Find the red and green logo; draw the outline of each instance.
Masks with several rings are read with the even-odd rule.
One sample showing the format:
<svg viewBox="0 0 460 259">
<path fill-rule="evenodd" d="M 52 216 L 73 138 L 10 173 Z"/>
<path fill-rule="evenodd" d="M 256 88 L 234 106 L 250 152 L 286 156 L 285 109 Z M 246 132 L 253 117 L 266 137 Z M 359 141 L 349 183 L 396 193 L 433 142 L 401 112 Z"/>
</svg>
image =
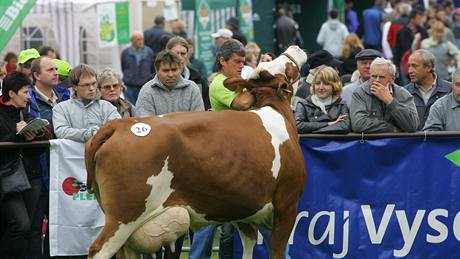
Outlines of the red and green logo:
<svg viewBox="0 0 460 259">
<path fill-rule="evenodd" d="M 72 197 L 73 200 L 94 200 L 96 199 L 94 194 L 91 194 L 87 192 L 87 185 L 73 177 L 67 177 L 62 183 L 62 189 L 64 193 Z"/>
</svg>

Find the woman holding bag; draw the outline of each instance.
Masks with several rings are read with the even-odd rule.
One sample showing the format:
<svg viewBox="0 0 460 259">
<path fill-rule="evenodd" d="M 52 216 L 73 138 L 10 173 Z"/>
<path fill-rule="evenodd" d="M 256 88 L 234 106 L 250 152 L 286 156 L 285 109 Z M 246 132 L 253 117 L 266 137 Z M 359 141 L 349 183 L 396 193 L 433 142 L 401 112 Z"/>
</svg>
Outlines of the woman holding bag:
<svg viewBox="0 0 460 259">
<path fill-rule="evenodd" d="M 13 149 L 0 152 L 0 192 L 1 196 L 0 217 L 2 226 L 2 230 L 0 243 L 0 254 L 2 258 L 22 258 L 26 246 L 25 241 L 29 232 L 32 219 L 36 210 L 40 194 L 41 184 L 39 169 L 39 158 L 38 153 L 28 150 Z M 16 134 L 27 125 L 26 121 L 33 118 L 24 111 L 30 99 L 28 92 L 28 88 L 31 83 L 30 79 L 24 74 L 19 72 L 13 72 L 3 80 L 2 96 L 0 98 L 0 141 L 30 141 L 42 137 L 45 133 L 36 131 L 28 131 L 20 134 Z"/>
</svg>

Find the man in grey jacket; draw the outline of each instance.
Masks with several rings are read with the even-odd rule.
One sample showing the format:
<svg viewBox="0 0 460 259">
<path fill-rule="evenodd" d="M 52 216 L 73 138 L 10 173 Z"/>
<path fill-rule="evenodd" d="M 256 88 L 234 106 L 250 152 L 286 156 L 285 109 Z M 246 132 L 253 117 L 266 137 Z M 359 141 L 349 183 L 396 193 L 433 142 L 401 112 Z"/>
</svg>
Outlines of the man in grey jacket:
<svg viewBox="0 0 460 259">
<path fill-rule="evenodd" d="M 204 111 L 204 106 L 199 87 L 192 81 L 181 78 L 182 64 L 180 57 L 175 53 L 169 50 L 163 50 L 158 54 L 154 64 L 157 72 L 154 78 L 145 84 L 140 91 L 138 99 L 136 103 L 136 107 L 135 116 L 160 115 L 173 112 L 192 111 Z"/>
<path fill-rule="evenodd" d="M 416 131 L 419 123 L 419 119 L 412 95 L 405 89 L 395 84 L 394 83 L 396 69 L 392 62 L 383 58 L 377 58 L 371 63 L 370 72 L 372 78 L 362 85 L 353 92 L 352 101 L 350 107 L 350 113 L 353 132 L 360 133 L 408 132 L 412 132 Z"/>
<path fill-rule="evenodd" d="M 122 118 L 115 107 L 109 102 L 100 99 L 97 91 L 96 70 L 85 64 L 81 64 L 73 68 L 69 76 L 74 92 L 71 99 L 61 102 L 54 106 L 53 111 L 53 124 L 56 137 L 59 138 L 70 139 L 79 142 L 85 142 L 94 135 L 101 126 L 111 120 Z"/>
</svg>

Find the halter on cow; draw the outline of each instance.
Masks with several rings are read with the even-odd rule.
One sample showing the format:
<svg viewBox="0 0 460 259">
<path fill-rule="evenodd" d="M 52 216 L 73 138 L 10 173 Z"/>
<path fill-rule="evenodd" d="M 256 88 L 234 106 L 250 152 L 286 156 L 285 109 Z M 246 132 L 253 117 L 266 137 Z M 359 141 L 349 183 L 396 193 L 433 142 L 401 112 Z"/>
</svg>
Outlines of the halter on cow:
<svg viewBox="0 0 460 259">
<path fill-rule="evenodd" d="M 122 119 L 108 123 L 86 144 L 85 157 L 89 190 L 95 193 L 99 203 L 105 214 L 105 226 L 89 249 L 89 258 L 109 258 L 118 252 L 126 258 L 138 258 L 139 253 L 153 253 L 162 245 L 170 245 L 190 227 L 194 230 L 211 223 L 232 222 L 239 230 L 243 244 L 243 258 L 251 258 L 258 226 L 273 230 L 270 242 L 270 258 L 283 258 L 283 253 L 295 221 L 297 204 L 305 184 L 305 169 L 290 101 L 300 65 L 306 63 L 307 55 L 296 46 L 292 46 L 286 51 L 290 57 L 283 55 L 270 62 L 262 63 L 250 76 L 249 80 L 230 78 L 223 83 L 230 89 L 243 85 L 256 95 L 256 109 L 249 112 L 230 111 L 173 113 L 162 116 Z"/>
</svg>

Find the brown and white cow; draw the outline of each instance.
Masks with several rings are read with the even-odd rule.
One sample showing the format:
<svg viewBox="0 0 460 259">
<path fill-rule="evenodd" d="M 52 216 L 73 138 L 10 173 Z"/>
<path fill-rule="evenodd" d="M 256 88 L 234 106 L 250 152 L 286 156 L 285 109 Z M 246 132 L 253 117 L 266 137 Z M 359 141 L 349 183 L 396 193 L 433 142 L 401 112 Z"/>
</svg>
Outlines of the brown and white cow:
<svg viewBox="0 0 460 259">
<path fill-rule="evenodd" d="M 239 230 L 243 243 L 243 258 L 252 258 L 253 247 L 256 241 L 256 226 L 273 230 L 270 242 L 270 258 L 283 258 L 283 253 L 295 221 L 297 203 L 304 189 L 306 173 L 290 102 L 292 95 L 292 85 L 297 80 L 300 66 L 306 62 L 307 55 L 295 45 L 283 55 L 264 65 L 264 69 L 255 71 L 249 80 L 230 78 L 225 81 L 226 88 L 233 89 L 243 84 L 256 95 L 256 109 L 248 112 L 232 111 L 175 113 L 154 117 L 131 118 L 113 121 L 104 126 L 86 145 L 85 157 L 88 176 L 88 188 L 95 193 L 99 203 L 105 214 L 105 227 L 89 249 L 89 258 L 109 258 L 119 251 L 126 258 L 138 258 L 139 253 L 153 253 L 162 245 L 173 245 L 176 238 L 186 232 L 189 227 L 195 230 L 207 224 L 226 222 L 232 222 Z"/>
</svg>

